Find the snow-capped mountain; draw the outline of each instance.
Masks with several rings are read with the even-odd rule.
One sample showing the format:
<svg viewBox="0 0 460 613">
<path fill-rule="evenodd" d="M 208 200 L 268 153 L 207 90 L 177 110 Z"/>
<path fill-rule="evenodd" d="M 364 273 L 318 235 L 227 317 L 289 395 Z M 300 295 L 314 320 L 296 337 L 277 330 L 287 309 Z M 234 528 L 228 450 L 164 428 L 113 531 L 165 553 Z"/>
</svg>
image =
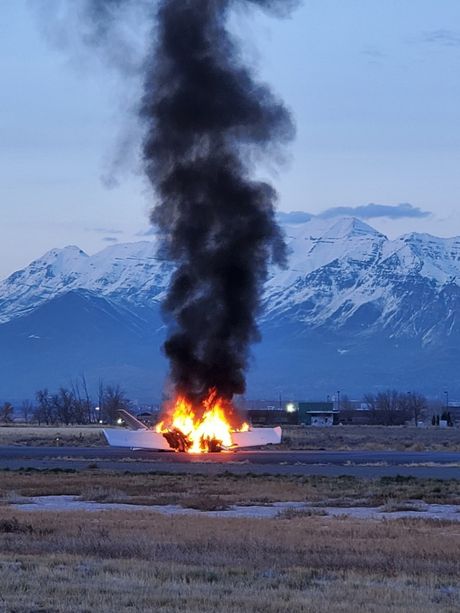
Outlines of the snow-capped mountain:
<svg viewBox="0 0 460 613">
<path fill-rule="evenodd" d="M 310 329 L 324 326 L 337 330 L 349 327 L 360 328 L 364 331 L 386 330 L 389 336 L 420 338 L 426 343 L 434 341 L 438 332 L 440 342 L 458 326 L 455 307 L 460 296 L 460 237 L 448 239 L 413 233 L 391 241 L 363 222 L 352 218 L 343 218 L 335 221 L 314 219 L 298 226 L 286 228 L 291 249 L 291 256 L 288 270 L 273 274 L 268 284 L 266 296 L 267 306 L 265 318 L 281 317 L 304 322 Z"/>
<path fill-rule="evenodd" d="M 88 255 L 76 246 L 69 246 L 62 249 L 53 249 L 34 261 L 25 269 L 15 272 L 0 284 L 0 322 L 6 322 L 13 318 L 26 314 L 47 301 L 72 290 L 82 289 L 123 302 L 133 302 L 137 304 L 148 304 L 158 302 L 169 278 L 170 264 L 159 259 L 156 253 L 156 243 L 148 241 L 111 246 L 92 256 Z"/>
<path fill-rule="evenodd" d="M 460 328 L 457 315 L 460 305 L 460 238 L 445 239 L 414 233 L 392 240 L 356 218 L 323 219 L 314 217 L 303 223 L 284 225 L 290 260 L 285 270 L 272 269 L 266 285 L 261 326 L 264 340 L 255 350 L 255 359 L 250 378 L 250 391 L 267 390 L 262 381 L 271 380 L 273 391 L 283 389 L 304 394 L 309 390 L 326 394 L 340 383 L 343 389 L 365 390 L 385 385 L 405 385 L 434 392 L 437 386 L 453 385 L 454 365 L 459 356 Z M 40 362 L 40 377 L 45 376 L 44 363 L 55 371 L 55 378 L 71 375 L 78 363 L 66 367 L 65 325 L 56 337 L 53 320 L 65 311 L 69 327 L 85 313 L 85 325 L 97 320 L 92 337 L 87 339 L 79 372 L 89 368 L 100 373 L 131 373 L 133 389 L 139 389 L 140 377 L 152 381 L 151 369 L 158 373 L 158 381 L 164 376 L 165 364 L 158 349 L 164 333 L 158 308 L 173 268 L 158 256 L 156 242 L 151 241 L 111 246 L 92 256 L 73 246 L 52 250 L 0 283 L 0 349 L 13 380 L 15 368 L 43 349 L 49 360 Z M 127 333 L 120 356 L 105 359 L 90 347 L 97 342 L 99 348 L 112 341 L 117 329 Z M 136 358 L 148 354 L 148 342 L 156 347 L 151 365 Z M 73 355 L 80 350 L 79 337 L 75 337 Z M 46 339 L 52 338 L 54 353 L 50 354 Z M 53 358 L 64 368 L 53 368 Z M 99 356 L 88 364 L 88 355 Z M 108 319 L 117 325 L 106 327 Z M 6 357 L 6 341 L 11 358 Z"/>
</svg>

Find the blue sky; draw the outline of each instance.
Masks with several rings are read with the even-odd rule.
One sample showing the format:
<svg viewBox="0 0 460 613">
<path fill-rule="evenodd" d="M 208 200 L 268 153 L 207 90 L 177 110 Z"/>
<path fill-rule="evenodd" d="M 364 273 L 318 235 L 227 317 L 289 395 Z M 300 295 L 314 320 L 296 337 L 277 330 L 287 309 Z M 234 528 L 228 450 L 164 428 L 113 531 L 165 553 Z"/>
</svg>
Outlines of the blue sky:
<svg viewBox="0 0 460 613">
<path fill-rule="evenodd" d="M 290 20 L 278 21 L 258 13 L 236 16 L 233 25 L 242 39 L 246 53 L 263 77 L 290 106 L 297 125 L 297 136 L 281 169 L 260 169 L 280 190 L 280 209 L 306 211 L 317 214 L 339 206 L 362 215 L 366 204 L 404 205 L 391 216 L 366 217 L 368 222 L 391 236 L 414 230 L 446 236 L 460 233 L 460 8 L 459 0 L 305 0 Z M 49 42 L 33 8 L 34 0 L 1 0 L 0 68 L 2 77 L 0 92 L 0 204 L 3 215 L 0 227 L 0 276 L 6 275 L 53 247 L 77 244 L 90 253 L 116 241 L 140 240 L 138 235 L 147 229 L 151 198 L 141 175 L 134 170 L 118 173 L 118 186 L 109 190 L 100 177 L 106 175 L 130 100 L 136 97 L 136 82 L 121 81 L 113 72 L 87 55 L 81 63 Z M 431 215 L 410 214 L 409 204 Z"/>
</svg>

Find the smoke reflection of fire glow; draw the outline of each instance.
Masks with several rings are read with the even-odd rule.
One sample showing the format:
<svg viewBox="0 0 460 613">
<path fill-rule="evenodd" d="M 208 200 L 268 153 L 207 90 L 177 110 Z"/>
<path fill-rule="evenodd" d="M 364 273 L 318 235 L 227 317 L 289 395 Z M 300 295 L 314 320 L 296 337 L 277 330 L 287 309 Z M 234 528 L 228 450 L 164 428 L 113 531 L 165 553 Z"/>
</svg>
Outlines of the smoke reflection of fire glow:
<svg viewBox="0 0 460 613">
<path fill-rule="evenodd" d="M 168 418 L 156 425 L 156 431 L 163 434 L 172 448 L 178 451 L 185 451 L 189 453 L 205 453 L 230 449 L 233 447 L 232 432 L 239 431 L 246 431 L 250 428 L 247 423 L 243 423 L 237 430 L 233 428 L 225 408 L 228 404 L 223 399 L 219 398 L 215 390 L 211 390 L 204 402 L 201 411 L 196 411 L 190 401 L 184 396 L 178 396 Z"/>
</svg>

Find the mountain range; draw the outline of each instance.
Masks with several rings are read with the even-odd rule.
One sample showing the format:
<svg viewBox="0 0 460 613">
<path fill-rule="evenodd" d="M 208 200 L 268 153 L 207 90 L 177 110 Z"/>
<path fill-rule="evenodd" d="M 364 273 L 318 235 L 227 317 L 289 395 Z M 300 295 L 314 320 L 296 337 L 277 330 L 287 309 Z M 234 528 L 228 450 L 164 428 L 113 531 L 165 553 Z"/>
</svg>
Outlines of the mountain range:
<svg viewBox="0 0 460 613">
<path fill-rule="evenodd" d="M 321 398 L 338 390 L 353 397 L 391 387 L 404 391 L 417 390 L 438 398 L 445 389 L 460 396 L 460 381 L 457 373 L 460 354 L 460 237 L 446 239 L 424 234 L 410 233 L 392 241 L 359 219 L 348 217 L 327 219 L 315 217 L 303 222 L 283 224 L 289 255 L 286 269 L 271 269 L 263 297 L 263 311 L 259 319 L 262 341 L 254 347 L 248 377 L 248 397 Z M 120 383 L 131 397 L 143 402 L 160 399 L 168 367 L 160 349 L 166 333 L 160 307 L 173 267 L 158 256 L 155 238 L 148 241 L 113 245 L 91 256 L 74 246 L 52 250 L 0 282 L 0 399 L 32 398 L 36 389 L 46 387 L 53 389 L 84 373 L 91 387 L 101 380 Z"/>
</svg>

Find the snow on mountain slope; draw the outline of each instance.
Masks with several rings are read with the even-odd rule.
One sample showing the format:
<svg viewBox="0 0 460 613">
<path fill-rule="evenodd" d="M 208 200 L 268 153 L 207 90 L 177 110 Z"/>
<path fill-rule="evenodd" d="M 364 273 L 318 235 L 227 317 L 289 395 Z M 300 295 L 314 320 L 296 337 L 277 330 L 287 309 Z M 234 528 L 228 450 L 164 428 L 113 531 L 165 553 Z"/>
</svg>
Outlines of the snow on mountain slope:
<svg viewBox="0 0 460 613">
<path fill-rule="evenodd" d="M 460 265 L 460 238 L 442 239 L 427 235 L 411 234 L 391 241 L 366 224 L 350 217 L 332 220 L 315 219 L 298 227 L 285 227 L 291 253 L 288 269 L 270 277 L 267 287 L 264 321 L 301 321 L 309 328 L 326 327 L 368 332 L 372 327 L 386 330 L 389 336 L 421 336 L 429 343 L 437 334 L 451 333 L 455 327 L 454 314 L 458 296 Z"/>
<path fill-rule="evenodd" d="M 63 249 L 54 249 L 32 263 L 24 269 L 14 273 L 0 284 L 0 323 L 25 314 L 31 311 L 48 300 L 74 289 L 84 289 L 103 296 L 147 305 L 159 301 L 167 283 L 171 267 L 169 263 L 159 260 L 156 253 L 156 245 L 152 240 L 135 243 L 123 244 L 111 246 L 90 257 L 76 247 L 70 246 Z"/>
<path fill-rule="evenodd" d="M 356 305 L 368 300 L 370 296 L 359 297 L 357 285 L 359 269 L 370 267 L 378 261 L 387 238 L 360 220 L 354 218 L 324 219 L 314 218 L 309 222 L 295 226 L 284 226 L 290 256 L 287 269 L 283 271 L 274 271 L 267 284 L 266 292 L 265 317 L 270 318 L 291 311 L 295 317 L 319 324 L 324 321 L 336 311 L 343 302 L 348 300 L 348 295 L 353 293 L 353 300 Z"/>
<path fill-rule="evenodd" d="M 345 328 L 357 331 L 369 330 L 373 326 L 387 331 L 388 335 L 408 334 L 431 339 L 438 333 L 449 334 L 456 328 L 455 312 L 459 306 L 460 262 L 460 238 L 444 239 L 422 234 L 409 234 L 392 241 L 362 221 L 350 217 L 326 219 L 312 217 L 308 222 L 283 225 L 289 252 L 289 260 L 286 270 L 271 269 L 265 290 L 263 322 L 296 322 L 311 328 L 327 327 L 337 329 Z M 156 307 L 163 296 L 172 269 L 171 265 L 158 257 L 155 240 L 111 246 L 90 257 L 75 246 L 52 250 L 0 283 L 0 323 L 31 312 L 40 305 L 71 290 L 86 290 L 120 303 L 146 307 Z"/>
<path fill-rule="evenodd" d="M 305 275 L 330 263 L 336 259 L 348 258 L 356 260 L 362 260 L 372 256 L 376 246 L 387 239 L 385 237 L 366 224 L 355 218 L 341 218 L 337 220 L 314 218 L 307 223 L 288 225 L 283 226 L 289 253 L 289 261 L 287 269 L 283 271 L 274 270 L 267 288 L 287 287 L 301 275 Z"/>
<path fill-rule="evenodd" d="M 75 246 L 69 246 L 64 249 L 53 249 L 34 261 L 27 267 L 12 274 L 0 284 L 0 322 L 4 322 L 14 317 L 21 316 L 40 304 L 56 296 L 65 288 L 71 288 L 78 284 L 83 270 L 88 259 L 87 254 Z"/>
<path fill-rule="evenodd" d="M 399 259 L 402 270 L 414 272 L 434 281 L 440 285 L 453 282 L 460 282 L 460 279 L 456 280 L 460 272 L 460 237 L 444 239 L 426 234 L 413 233 L 402 236 L 398 239 L 387 243 L 384 258 L 395 256 Z"/>
</svg>

